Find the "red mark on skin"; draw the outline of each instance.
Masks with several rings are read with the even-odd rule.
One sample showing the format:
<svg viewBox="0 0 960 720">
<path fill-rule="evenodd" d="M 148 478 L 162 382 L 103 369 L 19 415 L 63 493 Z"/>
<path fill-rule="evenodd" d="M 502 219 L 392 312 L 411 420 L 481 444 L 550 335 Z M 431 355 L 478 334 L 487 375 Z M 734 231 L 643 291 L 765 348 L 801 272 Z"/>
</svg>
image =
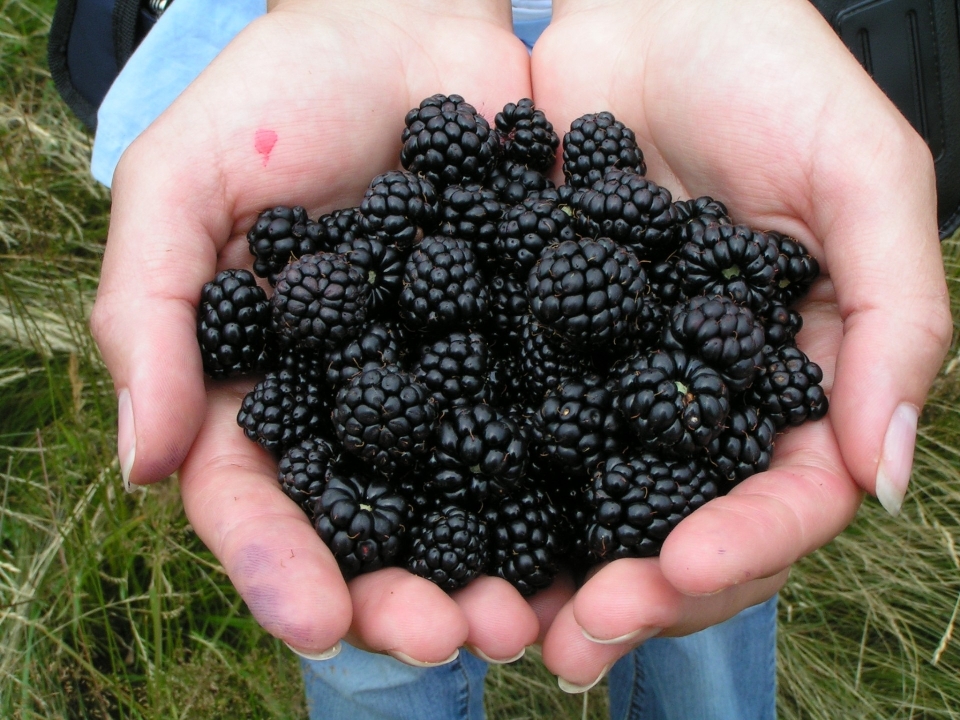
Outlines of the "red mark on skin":
<svg viewBox="0 0 960 720">
<path fill-rule="evenodd" d="M 264 167 L 267 165 L 270 154 L 277 141 L 278 137 L 276 131 L 264 129 L 259 129 L 255 132 L 254 143 L 255 149 L 262 157 L 262 163 Z"/>
</svg>

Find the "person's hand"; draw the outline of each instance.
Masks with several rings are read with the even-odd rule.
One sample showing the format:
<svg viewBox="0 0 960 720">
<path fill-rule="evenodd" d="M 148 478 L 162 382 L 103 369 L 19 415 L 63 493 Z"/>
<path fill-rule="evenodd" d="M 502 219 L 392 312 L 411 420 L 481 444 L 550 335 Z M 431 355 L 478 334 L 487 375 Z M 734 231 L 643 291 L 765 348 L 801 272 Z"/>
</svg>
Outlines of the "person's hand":
<svg viewBox="0 0 960 720">
<path fill-rule="evenodd" d="M 275 461 L 242 435 L 235 419 L 249 382 L 212 383 L 207 396 L 196 337 L 196 312 L 201 286 L 220 269 L 251 266 L 245 233 L 261 210 L 281 204 L 306 206 L 312 215 L 358 204 L 371 178 L 397 166 L 404 115 L 434 93 L 461 94 L 490 119 L 505 103 L 530 95 L 528 53 L 512 33 L 508 2 L 449 3 L 438 0 L 290 0 L 246 28 L 159 119 L 126 151 L 115 173 L 112 216 L 98 297 L 90 323 L 120 397 L 119 451 L 125 483 L 144 484 L 160 480 L 178 468 L 185 513 L 198 535 L 218 558 L 261 626 L 305 654 L 323 654 L 345 636 L 360 646 L 421 662 L 441 662 L 464 643 L 495 659 L 511 658 L 536 638 L 540 627 L 532 609 L 505 581 L 487 577 L 451 598 L 427 581 L 398 569 L 380 571 L 345 584 L 334 560 L 306 518 L 278 488 Z"/>
<path fill-rule="evenodd" d="M 581 114 L 608 110 L 636 132 L 652 178 L 680 198 L 710 195 L 726 204 L 735 221 L 796 236 L 817 257 L 823 274 L 801 307 L 805 324 L 797 343 L 823 369 L 831 406 L 825 420 L 796 428 L 778 438 L 773 466 L 686 518 L 666 541 L 659 559 L 618 560 L 598 571 L 559 612 L 543 643 L 543 661 L 570 686 L 588 687 L 618 658 L 652 635 L 688 634 L 728 618 L 742 609 L 772 596 L 785 582 L 790 564 L 834 538 L 853 519 L 864 492 L 875 494 L 892 514 L 898 512 L 909 479 L 918 411 L 945 355 L 952 329 L 937 232 L 935 183 L 931 156 L 923 142 L 852 57 L 812 5 L 804 0 L 742 0 L 733 4 L 705 0 L 556 0 L 553 20 L 534 48 L 532 62 L 534 99 L 560 132 Z"/>
</svg>

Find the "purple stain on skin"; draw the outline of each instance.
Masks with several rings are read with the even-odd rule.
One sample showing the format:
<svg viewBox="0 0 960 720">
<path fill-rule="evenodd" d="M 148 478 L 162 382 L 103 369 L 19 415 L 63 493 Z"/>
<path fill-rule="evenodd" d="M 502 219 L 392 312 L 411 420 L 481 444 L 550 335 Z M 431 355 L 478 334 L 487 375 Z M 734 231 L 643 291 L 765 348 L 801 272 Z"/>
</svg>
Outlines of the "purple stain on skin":
<svg viewBox="0 0 960 720">
<path fill-rule="evenodd" d="M 265 168 L 267 164 L 271 153 L 279 137 L 275 131 L 267 129 L 259 129 L 255 132 L 254 141 L 254 146 L 256 151 L 262 158 L 262 164 Z"/>
</svg>

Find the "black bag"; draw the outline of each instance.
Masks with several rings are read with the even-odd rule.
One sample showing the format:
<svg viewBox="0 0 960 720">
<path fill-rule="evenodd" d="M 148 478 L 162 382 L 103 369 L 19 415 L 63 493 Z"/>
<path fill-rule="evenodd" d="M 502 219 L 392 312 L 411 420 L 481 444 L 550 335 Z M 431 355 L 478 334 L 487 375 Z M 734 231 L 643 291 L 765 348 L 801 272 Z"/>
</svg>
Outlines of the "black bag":
<svg viewBox="0 0 960 720">
<path fill-rule="evenodd" d="M 812 0 L 871 76 L 925 139 L 935 159 L 938 194 L 938 216 L 941 238 L 953 233 L 960 225 L 960 37 L 957 3 L 931 0 Z M 48 45 L 50 70 L 60 94 L 90 129 L 96 129 L 96 110 L 117 74 L 141 40 L 172 0 L 58 0 Z"/>
</svg>

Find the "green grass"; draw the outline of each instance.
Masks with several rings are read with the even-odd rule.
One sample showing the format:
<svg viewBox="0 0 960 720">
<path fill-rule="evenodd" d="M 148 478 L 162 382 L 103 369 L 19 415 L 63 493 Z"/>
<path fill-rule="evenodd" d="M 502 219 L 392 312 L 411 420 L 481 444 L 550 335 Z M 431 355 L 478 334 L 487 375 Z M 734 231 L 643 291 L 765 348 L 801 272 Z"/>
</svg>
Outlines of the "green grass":
<svg viewBox="0 0 960 720">
<path fill-rule="evenodd" d="M 85 323 L 94 297 L 109 208 L 109 195 L 88 176 L 90 139 L 58 99 L 45 69 L 45 39 L 53 1 L 0 0 L 0 459 L 0 718 L 299 718 L 306 713 L 295 657 L 255 624 L 215 560 L 198 541 L 185 520 L 173 481 L 130 496 L 122 492 L 115 450 L 115 397 Z M 960 715 L 960 651 L 955 626 L 960 615 L 960 370 L 955 345 L 922 416 L 913 483 L 901 517 L 891 520 L 873 500 L 866 503 L 853 526 L 827 547 L 798 563 L 781 597 L 779 704 L 782 718 L 950 718 Z M 493 719 L 606 717 L 606 699 L 602 686 L 579 698 L 565 695 L 532 652 L 515 666 L 491 668 L 486 701 Z M 960 300 L 960 240 L 943 244 L 955 307 Z"/>
</svg>

